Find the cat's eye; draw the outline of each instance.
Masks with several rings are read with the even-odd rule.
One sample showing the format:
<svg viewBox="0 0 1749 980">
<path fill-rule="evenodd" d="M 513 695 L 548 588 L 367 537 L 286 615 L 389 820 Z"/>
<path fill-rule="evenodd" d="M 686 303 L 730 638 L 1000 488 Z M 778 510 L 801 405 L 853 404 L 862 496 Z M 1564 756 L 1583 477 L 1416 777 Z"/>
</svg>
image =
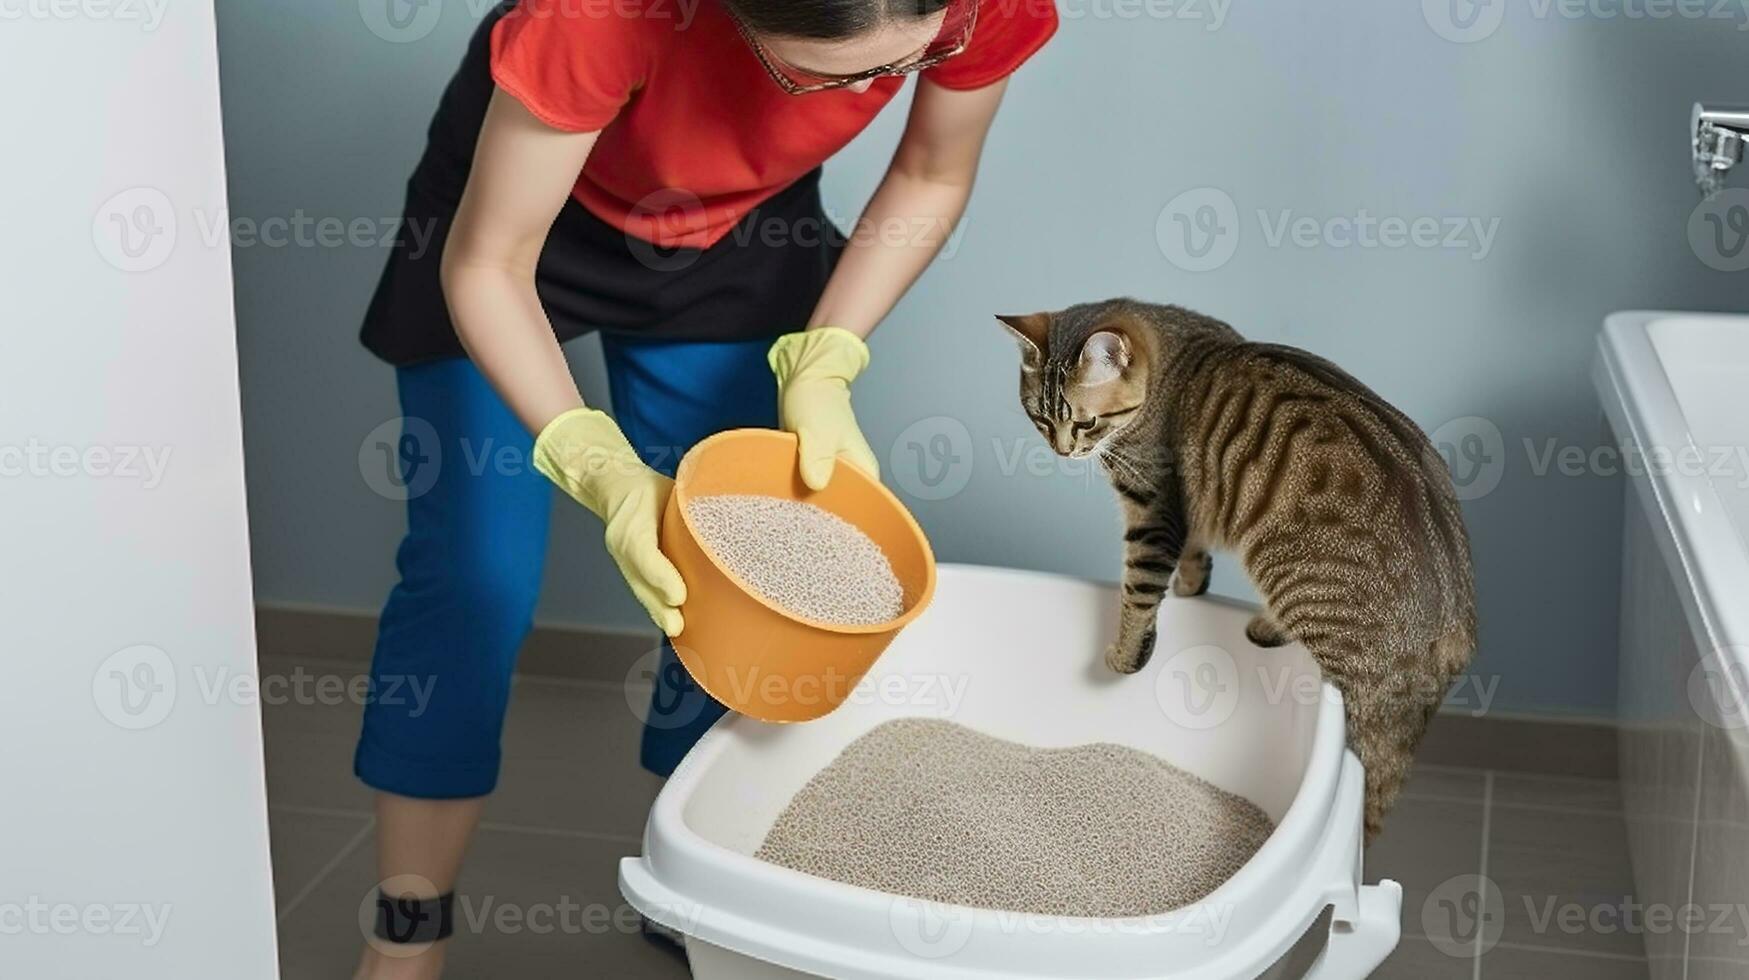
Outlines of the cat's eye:
<svg viewBox="0 0 1749 980">
<path fill-rule="evenodd" d="M 1071 419 L 1073 431 L 1078 433 L 1087 431 L 1093 428 L 1097 424 L 1098 418 L 1091 418 L 1085 420 L 1075 419 Z"/>
</svg>

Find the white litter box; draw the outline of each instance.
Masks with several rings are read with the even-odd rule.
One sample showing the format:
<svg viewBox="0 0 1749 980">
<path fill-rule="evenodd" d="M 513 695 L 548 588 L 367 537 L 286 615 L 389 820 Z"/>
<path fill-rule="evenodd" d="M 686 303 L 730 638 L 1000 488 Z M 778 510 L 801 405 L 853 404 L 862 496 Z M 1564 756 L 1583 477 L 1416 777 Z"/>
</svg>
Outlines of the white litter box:
<svg viewBox="0 0 1749 980">
<path fill-rule="evenodd" d="M 1325 684 L 1303 647 L 1258 650 L 1243 637 L 1252 609 L 1222 600 L 1169 598 L 1162 608 L 1157 652 L 1147 669 L 1131 677 L 1114 676 L 1101 662 L 1119 608 L 1115 589 L 1062 577 L 968 566 L 942 566 L 933 607 L 900 635 L 845 705 L 818 722 L 773 726 L 730 715 L 707 734 L 664 787 L 647 822 L 643 856 L 622 861 L 619 887 L 643 915 L 683 934 L 697 980 L 775 980 L 815 976 L 856 980 L 994 980 L 998 978 L 1253 978 L 1270 971 L 1327 906 L 1333 908 L 1328 940 L 1306 977 L 1359 980 L 1388 956 L 1399 938 L 1401 890 L 1397 883 L 1361 884 L 1362 768 L 1345 744 L 1340 694 Z M 1001 738 L 1048 748 L 1109 741 L 1145 750 L 1257 804 L 1279 823 L 1276 832 L 1235 876 L 1197 905 L 1154 916 L 1125 919 L 1061 918 L 937 904 L 846 885 L 765 863 L 751 857 L 793 795 L 848 744 L 883 721 L 916 716 L 948 719 Z"/>
</svg>

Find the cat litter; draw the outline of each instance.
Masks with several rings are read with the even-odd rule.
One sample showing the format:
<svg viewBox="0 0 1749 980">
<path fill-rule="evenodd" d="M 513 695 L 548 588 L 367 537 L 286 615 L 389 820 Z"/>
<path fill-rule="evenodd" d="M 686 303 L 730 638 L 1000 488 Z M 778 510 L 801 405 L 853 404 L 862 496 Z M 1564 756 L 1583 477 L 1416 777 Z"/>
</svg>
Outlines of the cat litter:
<svg viewBox="0 0 1749 980">
<path fill-rule="evenodd" d="M 856 526 L 813 504 L 760 495 L 724 494 L 695 497 L 686 502 L 686 516 L 699 540 L 725 566 L 767 601 L 804 618 L 841 625 L 871 625 L 891 621 L 904 611 L 904 593 L 888 559 L 877 544 Z"/>
<path fill-rule="evenodd" d="M 916 718 L 886 721 L 852 743 L 792 799 L 755 855 L 768 862 L 836 881 L 934 902 L 1045 915 L 1114 918 L 1157 914 L 1198 902 L 1238 871 L 1272 833 L 1275 826 L 1261 808 L 1144 752 L 1109 743 L 1043 750 L 999 739 L 952 722 Z"/>
</svg>

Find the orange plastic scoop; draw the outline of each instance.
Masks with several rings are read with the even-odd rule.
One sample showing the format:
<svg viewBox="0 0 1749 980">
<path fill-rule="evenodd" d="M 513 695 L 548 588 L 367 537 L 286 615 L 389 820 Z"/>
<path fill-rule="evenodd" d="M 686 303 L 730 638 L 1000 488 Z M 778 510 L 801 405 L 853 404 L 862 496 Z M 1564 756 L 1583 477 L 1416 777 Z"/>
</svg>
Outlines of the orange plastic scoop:
<svg viewBox="0 0 1749 980">
<path fill-rule="evenodd" d="M 681 462 L 661 526 L 661 547 L 687 583 L 683 633 L 672 641 L 682 664 L 704 690 L 733 710 L 764 721 L 793 722 L 819 718 L 840 705 L 896 635 L 925 609 L 932 597 L 936 579 L 935 559 L 922 531 L 900 501 L 877 480 L 841 459 L 826 490 L 812 492 L 799 480 L 796 436 L 768 430 L 742 429 L 719 433 L 696 445 Z M 763 599 L 708 551 L 688 522 L 685 507 L 688 498 L 720 494 L 755 494 L 806 502 L 831 512 L 861 529 L 884 551 L 904 591 L 904 612 L 889 622 L 866 625 L 841 625 L 809 620 Z"/>
</svg>

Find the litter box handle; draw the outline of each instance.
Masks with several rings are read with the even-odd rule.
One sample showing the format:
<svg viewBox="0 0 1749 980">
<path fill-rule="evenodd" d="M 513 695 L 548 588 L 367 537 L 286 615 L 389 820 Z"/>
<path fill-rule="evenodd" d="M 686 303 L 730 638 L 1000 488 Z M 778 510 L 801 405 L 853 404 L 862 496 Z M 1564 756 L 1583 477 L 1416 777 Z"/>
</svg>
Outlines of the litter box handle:
<svg viewBox="0 0 1749 980">
<path fill-rule="evenodd" d="M 1353 892 L 1354 901 L 1352 909 L 1343 909 L 1339 903 L 1333 912 L 1328 939 L 1324 949 L 1305 975 L 1305 980 L 1360 980 L 1370 975 L 1396 947 L 1400 938 L 1401 924 L 1402 886 L 1394 880 L 1384 879 L 1376 885 L 1361 886 Z"/>
</svg>

